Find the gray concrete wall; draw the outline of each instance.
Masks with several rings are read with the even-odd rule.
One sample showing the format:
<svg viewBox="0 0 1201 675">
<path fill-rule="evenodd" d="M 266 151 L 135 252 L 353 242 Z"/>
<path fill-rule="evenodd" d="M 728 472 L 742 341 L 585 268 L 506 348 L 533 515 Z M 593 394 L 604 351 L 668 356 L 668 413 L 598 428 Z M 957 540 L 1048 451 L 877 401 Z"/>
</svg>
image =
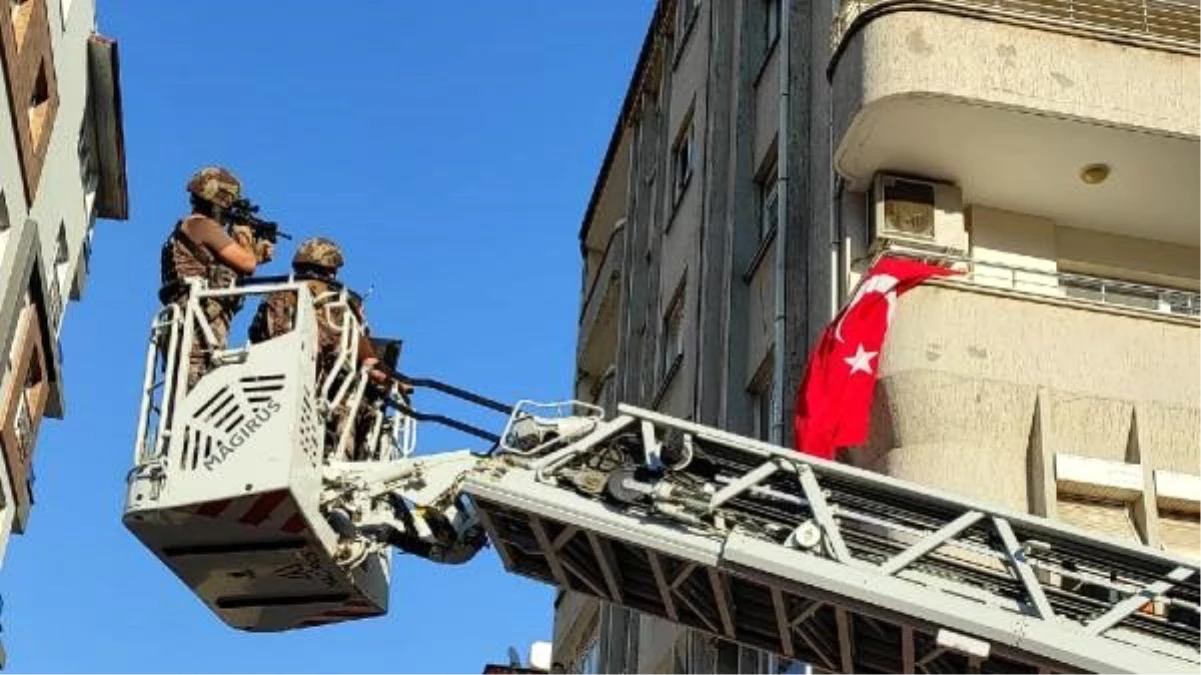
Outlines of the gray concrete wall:
<svg viewBox="0 0 1201 675">
<path fill-rule="evenodd" d="M 657 94 L 633 125 L 628 190 L 629 235 L 623 265 L 618 376 L 620 400 L 659 409 L 747 434 L 753 429 L 748 383 L 773 346 L 775 247 L 782 244 L 785 256 L 785 335 L 782 349 L 784 442 L 791 438 L 791 407 L 810 349 L 847 292 L 850 265 L 868 250 L 865 194 L 838 191 L 831 164 L 833 92 L 826 78 L 834 3 L 791 1 L 790 50 L 770 49 L 761 39 L 762 3 L 741 0 L 728 3 L 704 2 L 682 54 L 669 47 L 660 68 Z M 1108 457 L 1125 451 L 1132 411 L 1137 411 L 1138 435 L 1157 448 L 1154 461 L 1177 467 L 1196 462 L 1195 442 L 1183 430 L 1196 414 L 1196 388 L 1182 387 L 1168 400 L 1132 396 L 1123 378 L 1197 371 L 1196 327 L 942 288 L 922 288 L 907 296 L 889 338 L 871 445 L 855 453 L 854 461 L 906 478 L 964 492 L 1025 510 L 1030 501 L 1032 429 L 1038 401 L 1046 408 L 1041 423 L 1055 447 L 1087 447 Z M 887 35 L 861 37 L 843 67 L 865 80 L 853 105 L 909 87 L 1004 99 L 1011 105 L 1053 106 L 1059 115 L 1086 110 L 1118 124 L 1187 124 L 1188 110 L 1096 110 L 1107 101 L 1084 89 L 1108 86 L 1148 70 L 1170 73 L 1165 83 L 1137 85 L 1166 99 L 1188 93 L 1183 71 L 1163 70 L 1174 57 L 1152 55 L 1140 65 L 1125 63 L 1122 46 L 1099 43 L 1087 48 L 1124 76 L 1093 72 L 1093 54 L 1057 55 L 1064 36 L 994 24 L 975 35 L 957 35 L 965 20 L 926 13 L 902 12 L 879 20 Z M 999 206 L 977 208 L 981 253 L 997 264 L 1025 261 L 1053 270 L 1063 255 L 1098 245 L 1044 220 L 1007 212 Z M 756 175 L 779 140 L 780 69 L 788 59 L 787 212 L 780 225 L 785 237 L 759 241 Z M 659 361 L 662 317 L 680 279 L 686 277 L 685 359 L 665 390 Z M 688 108 L 697 120 L 697 160 L 690 185 L 677 206 L 671 196 L 670 148 Z M 638 666 L 643 672 L 666 664 L 682 630 L 659 619 L 641 618 Z M 1116 335 L 1188 351 L 1183 366 L 1143 372 L 1151 357 L 1135 355 L 1123 337 L 1094 347 L 1097 335 Z M 1030 81 L 1052 65 L 1077 85 Z M 924 59 L 913 73 L 900 68 L 915 48 Z M 1125 374 L 1097 375 L 1113 359 Z M 1090 427 L 1072 421 L 1099 415 L 1108 421 Z M 1188 271 L 1178 254 L 1173 269 Z M 968 70 L 946 65 L 966 61 Z"/>
<path fill-rule="evenodd" d="M 881 357 L 872 436 L 867 446 L 850 453 L 854 463 L 894 476 L 1025 511 L 1032 505 L 1026 479 L 1036 399 L 1042 389 L 1048 403 L 1041 420 L 1054 451 L 1124 461 L 1134 412 L 1152 464 L 1196 474 L 1199 460 L 1198 412 L 1201 390 L 1196 374 L 1201 366 L 1197 325 L 1186 320 L 1127 315 L 1100 307 L 1084 307 L 943 286 L 922 286 L 902 296 Z"/>
<path fill-rule="evenodd" d="M 810 114 L 812 106 L 824 107 L 827 94 L 811 98 L 809 83 L 825 61 L 830 8 L 817 8 L 819 16 L 811 21 L 809 3 L 792 0 L 793 47 L 787 54 L 764 40 L 762 6 L 759 2 L 702 3 L 702 14 L 688 32 L 681 52 L 676 44 L 664 57 L 657 94 L 636 121 L 629 173 L 629 236 L 625 258 L 618 367 L 620 399 L 747 433 L 753 428 L 749 381 L 773 346 L 775 250 L 772 240 L 759 240 L 756 175 L 776 151 L 780 110 L 780 66 L 786 56 L 791 64 L 790 94 L 788 214 L 780 225 L 789 228 L 789 275 L 810 275 L 814 267 L 808 257 L 815 225 L 829 211 L 821 196 L 829 192 L 828 162 L 811 159 L 828 151 L 823 113 Z M 660 359 L 663 315 L 681 280 L 685 280 L 684 359 L 665 387 Z M 643 617 L 638 665 L 645 670 L 669 662 L 672 648 L 682 630 L 665 621 Z M 672 192 L 671 149 L 686 113 L 695 123 L 696 161 L 690 183 L 677 203 Z M 827 265 L 814 281 L 827 290 L 832 276 Z M 788 331 L 810 330 L 808 320 L 795 325 L 790 321 Z M 794 348 L 793 361 L 808 352 L 805 344 Z M 806 305 L 804 296 L 791 295 L 790 304 Z"/>
</svg>

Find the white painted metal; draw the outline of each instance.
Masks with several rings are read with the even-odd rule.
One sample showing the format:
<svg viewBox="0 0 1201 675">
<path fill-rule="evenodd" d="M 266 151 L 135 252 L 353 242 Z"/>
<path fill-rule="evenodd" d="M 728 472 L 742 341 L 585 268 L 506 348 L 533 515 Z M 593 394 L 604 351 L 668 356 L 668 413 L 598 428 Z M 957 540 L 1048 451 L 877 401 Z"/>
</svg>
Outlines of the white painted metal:
<svg viewBox="0 0 1201 675">
<path fill-rule="evenodd" d="M 489 538 L 510 571 L 840 672 L 965 672 L 987 667 L 1000 672 L 1196 672 L 1201 665 L 1197 628 L 1197 563 L 1163 551 L 1130 545 L 1036 517 L 1010 512 L 623 404 L 618 416 L 572 442 L 545 448 L 542 458 L 493 457 L 467 476 L 462 490 L 472 497 Z M 623 447 L 628 472 L 645 465 L 641 452 L 648 438 L 663 453 L 673 439 L 692 448 L 692 460 L 682 471 L 611 481 L 601 490 L 590 474 L 602 459 Z"/>
<path fill-rule="evenodd" d="M 365 400 L 365 375 L 355 367 L 358 327 L 347 311 L 336 373 L 316 383 L 314 350 L 318 317 L 304 284 L 290 282 L 236 289 L 195 289 L 185 312 L 164 311 L 154 322 L 125 517 L 128 528 L 228 624 L 249 630 L 283 630 L 383 614 L 387 608 L 391 547 L 449 565 L 469 561 L 490 539 L 507 570 L 810 663 L 828 671 L 1196 672 L 1201 665 L 1197 628 L 1199 572 L 1196 561 L 796 453 L 791 450 L 623 404 L 609 421 L 598 408 L 577 402 L 516 405 L 491 456 L 462 451 L 412 456 L 413 419 L 376 409 L 366 450 L 352 448 L 346 428 L 324 433 L 330 411 Z M 234 346 L 214 356 L 216 365 L 190 392 L 177 393 L 187 378 L 187 346 L 211 338 L 197 300 L 209 295 L 260 295 L 272 291 L 298 292 L 298 328 L 263 344 Z"/>
<path fill-rule="evenodd" d="M 356 404 L 366 379 L 346 353 L 358 346 L 354 339 L 343 339 L 340 366 L 321 383 L 316 382 L 317 320 L 328 320 L 329 311 L 315 312 L 306 284 L 287 281 L 243 288 L 209 289 L 196 285 L 183 313 L 169 306 L 155 318 L 147 357 L 144 388 L 124 518 L 125 525 L 217 614 L 231 626 L 254 631 L 282 630 L 383 614 L 387 608 L 391 551 L 385 547 L 365 548 L 335 529 L 326 514 L 340 497 L 326 495 L 328 459 L 351 455 L 349 434 L 333 432 L 339 443 L 326 444 L 327 413 L 348 400 Z M 211 345 L 212 331 L 199 305 L 204 297 L 238 295 L 248 302 L 242 312 L 254 312 L 253 300 L 274 292 L 297 293 L 297 325 L 293 331 L 253 346 L 232 334 L 226 349 L 212 353 L 213 368 L 187 393 L 189 345 L 197 339 Z M 411 421 L 376 410 L 365 459 L 352 463 L 359 472 L 392 464 L 412 450 L 402 444 L 413 439 Z M 358 334 L 352 312 L 345 312 L 344 333 Z M 324 308 L 346 302 L 343 296 L 330 298 Z"/>
</svg>

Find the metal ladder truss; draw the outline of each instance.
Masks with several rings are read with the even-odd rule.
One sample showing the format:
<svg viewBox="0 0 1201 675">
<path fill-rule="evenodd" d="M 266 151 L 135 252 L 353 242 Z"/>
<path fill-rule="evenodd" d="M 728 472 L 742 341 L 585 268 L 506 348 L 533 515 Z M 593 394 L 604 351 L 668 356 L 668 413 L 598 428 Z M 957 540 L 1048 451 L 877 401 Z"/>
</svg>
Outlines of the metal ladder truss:
<svg viewBox="0 0 1201 675">
<path fill-rule="evenodd" d="M 462 484 L 508 571 L 838 672 L 1199 672 L 1197 561 L 1118 541 L 1036 517 L 989 507 L 945 493 L 622 404 L 616 416 L 540 455 L 501 453 Z"/>
</svg>

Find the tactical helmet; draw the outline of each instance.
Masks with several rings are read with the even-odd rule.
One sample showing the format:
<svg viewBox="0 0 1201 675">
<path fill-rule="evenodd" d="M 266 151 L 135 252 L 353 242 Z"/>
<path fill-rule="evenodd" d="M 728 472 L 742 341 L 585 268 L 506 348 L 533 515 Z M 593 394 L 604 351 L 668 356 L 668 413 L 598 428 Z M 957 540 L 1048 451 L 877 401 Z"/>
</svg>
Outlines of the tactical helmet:
<svg viewBox="0 0 1201 675">
<path fill-rule="evenodd" d="M 197 197 L 222 207 L 228 207 L 235 201 L 241 197 L 241 184 L 237 177 L 225 168 L 216 166 L 209 166 L 199 170 L 192 176 L 187 185 L 187 191 Z"/>
<path fill-rule="evenodd" d="M 344 262 L 343 255 L 337 244 L 331 240 L 323 237 L 315 237 L 305 240 L 298 248 L 292 260 L 293 266 L 304 265 L 311 265 L 336 270 L 343 266 Z"/>
</svg>

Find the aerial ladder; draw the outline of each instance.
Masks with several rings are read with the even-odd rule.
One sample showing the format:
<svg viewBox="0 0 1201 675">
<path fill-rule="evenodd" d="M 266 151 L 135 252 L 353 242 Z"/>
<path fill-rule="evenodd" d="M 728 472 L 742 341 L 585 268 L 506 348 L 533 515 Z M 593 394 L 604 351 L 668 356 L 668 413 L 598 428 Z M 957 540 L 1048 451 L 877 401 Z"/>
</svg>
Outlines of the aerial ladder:
<svg viewBox="0 0 1201 675">
<path fill-rule="evenodd" d="M 185 307 L 166 306 L 155 318 L 150 332 L 141 409 L 123 519 L 126 527 L 226 624 L 245 631 L 285 631 L 386 615 L 395 550 L 442 564 L 465 564 L 490 544 L 508 572 L 594 597 L 834 672 L 1197 672 L 1200 667 L 1198 561 L 996 507 L 632 406 L 618 405 L 615 415 L 583 402 L 501 404 L 434 381 L 395 376 L 387 391 L 374 391 L 352 357 L 365 334 L 346 307 L 352 298 L 344 288 L 314 299 L 301 278 L 247 280 L 227 289 L 194 284 Z M 298 311 L 292 331 L 255 345 L 232 336 L 225 350 L 211 350 L 212 368 L 186 392 L 190 345 L 214 343 L 199 301 L 233 294 L 251 300 L 269 293 L 295 293 Z M 406 394 L 410 387 L 437 389 L 505 414 L 499 434 L 415 409 Z M 416 454 L 417 422 L 442 423 L 487 441 L 485 449 Z M 320 321 L 339 321 L 342 339 L 334 366 L 317 381 L 316 335 Z M 387 364 L 396 372 L 399 342 L 380 340 Z"/>
</svg>

